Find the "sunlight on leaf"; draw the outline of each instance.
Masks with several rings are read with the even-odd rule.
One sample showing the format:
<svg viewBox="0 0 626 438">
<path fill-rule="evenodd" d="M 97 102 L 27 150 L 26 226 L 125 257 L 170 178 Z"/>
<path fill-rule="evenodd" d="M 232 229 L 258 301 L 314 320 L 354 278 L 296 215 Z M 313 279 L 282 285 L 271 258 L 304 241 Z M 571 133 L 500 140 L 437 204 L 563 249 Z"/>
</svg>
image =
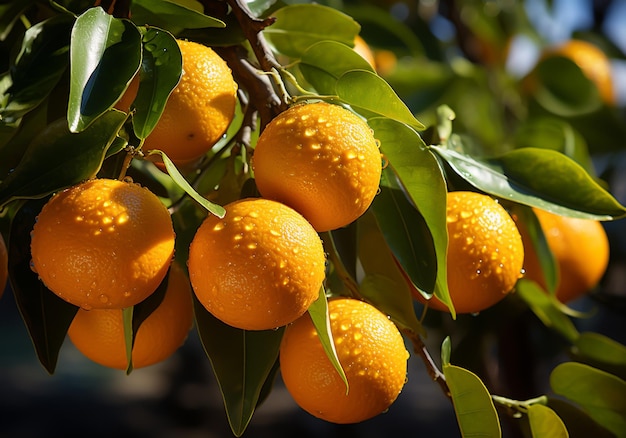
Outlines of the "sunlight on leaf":
<svg viewBox="0 0 626 438">
<path fill-rule="evenodd" d="M 565 438 L 569 437 L 568 431 L 560 417 L 551 409 L 549 407 L 539 404 L 533 404 L 528 407 L 527 413 L 533 438 L 541 438 L 545 437 L 556 438 Z"/>
<path fill-rule="evenodd" d="M 295 4 L 281 8 L 271 14 L 277 19 L 274 24 L 264 29 L 263 33 L 269 42 L 278 52 L 298 59 L 309 47 L 318 42 L 327 40 L 336 41 L 352 47 L 356 36 L 359 32 L 361 26 L 349 16 L 333 8 L 317 4 Z"/>
<path fill-rule="evenodd" d="M 141 33 L 130 21 L 116 18 L 108 14 L 101 7 L 95 7 L 82 14 L 76 21 L 72 30 L 70 49 L 70 89 L 67 116 L 71 132 L 80 132 L 113 106 L 126 88 L 129 81 L 138 70 L 141 62 Z M 125 62 L 119 63 L 123 58 Z"/>
<path fill-rule="evenodd" d="M 370 71 L 364 70 L 353 70 L 345 73 L 338 79 L 336 87 L 337 96 L 344 102 L 357 108 L 361 108 L 375 114 L 381 115 L 408 125 L 416 129 L 424 129 L 424 125 L 418 121 L 407 106 L 386 81 L 376 74 Z"/>
<path fill-rule="evenodd" d="M 212 203 L 197 192 L 187 181 L 174 164 L 165 153 L 159 150 L 151 150 L 147 155 L 160 155 L 161 159 L 162 159 L 168 173 L 175 183 L 180 187 L 191 197 L 195 200 L 208 211 L 220 218 L 223 218 L 225 214 L 225 210 L 222 206 Z"/>
<path fill-rule="evenodd" d="M 496 158 L 480 159 L 438 146 L 429 147 L 446 161 L 457 174 L 475 187 L 492 195 L 530 206 L 541 208 L 557 214 L 568 216 L 599 220 L 610 220 L 626 216 L 626 207 L 622 206 L 613 196 L 594 181 L 582 167 L 561 153 L 552 150 L 533 148 L 525 148 L 512 151 Z"/>
<path fill-rule="evenodd" d="M 450 390 L 457 419 L 463 437 L 483 436 L 488 437 L 501 437 L 500 422 L 491 397 L 480 378 L 470 371 L 457 366 L 448 364 L 443 366 L 443 372 Z"/>
<path fill-rule="evenodd" d="M 554 392 L 580 405 L 596 422 L 620 436 L 626 431 L 626 387 L 625 381 L 613 375 L 582 363 L 570 362 L 565 362 L 554 368 L 550 376 L 550 384 Z"/>
<path fill-rule="evenodd" d="M 182 73 L 182 55 L 179 47 L 174 37 L 166 31 L 151 27 L 142 30 L 143 55 L 141 64 L 139 88 L 133 105 L 135 112 L 133 119 L 133 129 L 136 136 L 140 139 L 144 139 L 152 132 L 163 112 L 169 96 L 180 80 Z"/>
<path fill-rule="evenodd" d="M 317 299 L 309 306 L 308 313 L 310 316 L 324 350 L 328 358 L 339 375 L 345 384 L 347 393 L 349 389 L 347 378 L 337 356 L 331 330 L 326 296 L 323 288 L 321 288 Z"/>
</svg>

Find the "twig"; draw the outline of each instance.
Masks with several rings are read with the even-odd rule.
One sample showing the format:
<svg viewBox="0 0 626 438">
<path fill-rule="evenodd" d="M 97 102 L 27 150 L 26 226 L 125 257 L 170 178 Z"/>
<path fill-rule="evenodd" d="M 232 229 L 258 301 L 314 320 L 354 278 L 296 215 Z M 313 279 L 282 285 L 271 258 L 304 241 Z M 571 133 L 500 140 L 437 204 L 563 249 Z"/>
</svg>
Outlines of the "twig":
<svg viewBox="0 0 626 438">
<path fill-rule="evenodd" d="M 444 374 L 439 369 L 429 352 L 426 346 L 420 336 L 412 331 L 407 330 L 403 331 L 413 344 L 414 352 L 420 356 L 426 366 L 427 371 L 430 377 L 439 385 L 445 396 L 451 400 L 451 393 L 446 381 Z"/>
</svg>

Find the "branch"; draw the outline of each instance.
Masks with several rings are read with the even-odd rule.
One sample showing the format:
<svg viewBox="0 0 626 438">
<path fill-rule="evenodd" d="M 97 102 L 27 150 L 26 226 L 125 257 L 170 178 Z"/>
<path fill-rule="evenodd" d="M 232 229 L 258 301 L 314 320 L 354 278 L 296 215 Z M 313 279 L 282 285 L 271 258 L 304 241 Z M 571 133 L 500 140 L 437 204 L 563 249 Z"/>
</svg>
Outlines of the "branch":
<svg viewBox="0 0 626 438">
<path fill-rule="evenodd" d="M 420 336 L 412 331 L 407 330 L 403 331 L 413 344 L 414 352 L 420 356 L 426 366 L 427 371 L 431 378 L 439 385 L 445 396 L 451 400 L 452 399 L 450 390 L 445 379 L 444 373 L 440 371 L 429 352 L 426 346 Z"/>
</svg>

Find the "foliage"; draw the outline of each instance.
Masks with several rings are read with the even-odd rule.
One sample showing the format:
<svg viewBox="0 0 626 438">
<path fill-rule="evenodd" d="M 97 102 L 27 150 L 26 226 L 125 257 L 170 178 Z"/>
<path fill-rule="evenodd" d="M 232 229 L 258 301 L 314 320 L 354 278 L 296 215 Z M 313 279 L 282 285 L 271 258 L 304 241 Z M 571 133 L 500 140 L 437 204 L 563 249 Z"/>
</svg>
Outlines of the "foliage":
<svg viewBox="0 0 626 438">
<path fill-rule="evenodd" d="M 511 76 L 505 68 L 507 45 L 516 34 L 529 33 L 540 40 L 517 1 L 501 5 L 498 14 L 486 14 L 482 2 L 466 2 L 471 20 L 462 26 L 484 50 L 453 56 L 418 17 L 409 26 L 393 19 L 387 9 L 355 2 L 330 2 L 334 7 L 299 2 L 224 0 L 180 0 L 96 2 L 72 0 L 14 0 L 0 4 L 0 37 L 4 47 L 0 88 L 0 227 L 8 239 L 11 286 L 42 366 L 53 374 L 61 345 L 76 308 L 56 299 L 29 269 L 29 232 L 42 203 L 50 194 L 94 176 L 132 178 L 156 192 L 170 208 L 177 233 L 177 257 L 184 261 L 192 235 L 206 214 L 222 215 L 225 202 L 256 193 L 249 164 L 260 129 L 291 103 L 320 99 L 347 106 L 367 120 L 380 143 L 386 166 L 372 210 L 349 227 L 322 235 L 331 262 L 326 286 L 310 312 L 330 357 L 336 359 L 327 333 L 325 296 L 350 295 L 366 299 L 390 315 L 408 338 L 454 406 L 463 435 L 501 436 L 499 415 L 530 426 L 531 436 L 567 436 L 573 409 L 581 409 L 589 420 L 577 423 L 577 429 L 623 436 L 626 429 L 624 345 L 596 333 L 579 333 L 575 323 L 579 316 L 542 292 L 537 285 L 521 279 L 516 293 L 491 311 L 470 318 L 487 320 L 495 312 L 512 320 L 529 311 L 571 346 L 571 360 L 556 367 L 550 377 L 552 394 L 522 401 L 491 394 L 479 371 L 453 364 L 454 349 L 448 339 L 442 347 L 442 371 L 438 370 L 420 338 L 428 331 L 431 319 L 420 317 L 396 266 L 379 269 L 381 257 L 393 257 L 423 296 L 434 295 L 452 308 L 446 282 L 446 191 L 460 188 L 488 193 L 513 210 L 533 206 L 564 215 L 610 221 L 626 217 L 626 208 L 618 202 L 590 167 L 592 154 L 622 150 L 626 130 L 619 109 L 604 104 L 590 82 L 573 63 L 540 70 L 546 86 L 538 96 L 527 92 L 524 79 Z M 240 87 L 240 109 L 227 135 L 192 169 L 176 167 L 162 152 L 141 149 L 181 74 L 181 59 L 174 38 L 186 38 L 211 45 L 228 62 Z M 282 331 L 247 332 L 220 324 L 196 302 L 196 327 L 220 386 L 233 434 L 243 434 L 256 408 L 271 389 Z M 397 64 L 383 74 L 350 49 L 359 33 L 375 47 L 393 52 Z M 138 96 L 129 115 L 113 108 L 136 73 L 141 79 Z M 360 253 L 358 248 L 374 235 L 376 253 Z M 156 158 L 165 161 L 165 173 L 151 164 Z M 572 70 L 572 82 L 562 79 Z"/>
</svg>

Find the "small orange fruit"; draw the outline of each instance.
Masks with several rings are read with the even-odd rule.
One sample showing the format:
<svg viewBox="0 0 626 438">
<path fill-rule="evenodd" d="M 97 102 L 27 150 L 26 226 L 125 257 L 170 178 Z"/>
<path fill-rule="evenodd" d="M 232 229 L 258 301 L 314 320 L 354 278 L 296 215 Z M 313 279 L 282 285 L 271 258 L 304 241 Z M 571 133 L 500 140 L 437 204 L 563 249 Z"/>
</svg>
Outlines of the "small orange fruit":
<svg viewBox="0 0 626 438">
<path fill-rule="evenodd" d="M 358 53 L 362 57 L 376 70 L 376 62 L 373 51 L 371 49 L 364 39 L 360 35 L 356 35 L 354 42 L 354 48 L 353 46 L 354 51 Z"/>
<path fill-rule="evenodd" d="M 605 53 L 597 46 L 584 40 L 568 40 L 563 44 L 546 50 L 543 56 L 544 59 L 551 56 L 562 56 L 571 59 L 581 69 L 585 76 L 595 84 L 603 101 L 610 105 L 614 105 L 616 101 L 616 94 L 614 88 L 612 76 L 612 68 L 609 60 Z"/>
<path fill-rule="evenodd" d="M 513 290 L 515 284 L 521 276 L 524 259 L 524 250 L 520 234 L 515 223 L 509 214 L 499 203 L 489 196 L 474 192 L 464 191 L 448 192 L 447 203 L 447 229 L 448 233 L 447 278 L 450 297 L 457 313 L 475 313 L 487 309 L 500 301 Z M 430 307 L 437 310 L 450 311 L 444 303 L 434 297 L 428 301 Z M 415 289 L 412 294 L 420 301 L 425 302 L 421 294 Z"/>
<path fill-rule="evenodd" d="M 328 304 L 331 330 L 338 358 L 347 378 L 349 388 L 347 393 L 345 384 L 325 353 L 310 317 L 307 313 L 286 328 L 280 347 L 280 369 L 285 386 L 298 405 L 313 416 L 335 423 L 357 423 L 373 417 L 385 411 L 394 402 L 404 386 L 406 379 L 408 353 L 401 334 L 389 318 L 373 306 L 358 300 L 347 298 L 331 299 Z"/>
<path fill-rule="evenodd" d="M 154 292 L 165 276 L 173 257 L 175 236 L 171 219 L 167 209 L 156 195 L 134 183 L 108 179 L 93 179 L 74 186 L 56 194 L 45 204 L 32 231 L 31 251 L 33 268 L 46 286 L 61 298 L 77 306 L 87 309 L 125 308 L 138 303 Z"/>
<path fill-rule="evenodd" d="M 608 237 L 600 221 L 562 216 L 544 210 L 533 208 L 543 231 L 549 247 L 556 260 L 559 274 L 557 283 L 556 296 L 559 301 L 566 303 L 580 297 L 597 285 L 607 268 L 610 254 Z M 534 281 L 546 289 L 546 284 L 537 255 L 528 234 L 522 224 L 520 228 L 525 248 L 526 258 L 524 263 L 525 277 Z"/>
<path fill-rule="evenodd" d="M 250 330 L 273 329 L 289 323 L 301 316 L 318 296 L 325 276 L 325 255 L 321 240 L 311 225 L 296 211 L 278 202 L 260 198 L 237 200 L 225 206 L 226 213 L 223 219 L 210 215 L 197 230 L 190 246 L 188 265 L 191 282 L 197 298 L 209 312 L 225 323 L 238 328 Z"/>
<path fill-rule="evenodd" d="M 254 176 L 259 190 L 264 197 L 282 202 L 300 212 L 313 226 L 317 231 L 327 231 L 348 225 L 362 215 L 370 205 L 378 191 L 382 168 L 382 161 L 377 142 L 369 126 L 351 111 L 337 105 L 319 102 L 294 106 L 279 115 L 270 122 L 260 136 L 253 157 Z"/>
<path fill-rule="evenodd" d="M 139 74 L 136 74 L 131 81 L 128 86 L 125 92 L 113 107 L 119 110 L 128 113 L 137 95 L 139 86 Z"/>
<path fill-rule="evenodd" d="M 162 115 L 154 129 L 144 142 L 144 150 L 157 149 L 165 152 L 174 163 L 184 163 L 197 159 L 207 152 L 223 136 L 234 117 L 236 102 L 237 85 L 226 62 L 210 48 L 198 43 L 181 40 L 177 40 L 182 54 L 183 72 L 179 83 L 169 97 Z"/>
<path fill-rule="evenodd" d="M 161 303 L 141 324 L 137 331 L 132 351 L 133 368 L 141 368 L 163 361 L 171 356 L 185 341 L 193 322 L 193 307 L 190 283 L 183 270 L 177 263 L 172 263 L 166 292 Z M 99 309 L 89 310 L 79 309 L 68 331 L 71 342 L 80 352 L 93 361 L 107 367 L 119 369 L 127 369 L 127 362 L 122 309 Z"/>
<path fill-rule="evenodd" d="M 8 255 L 6 246 L 2 235 L 0 235 L 0 296 L 1 298 L 6 287 L 8 276 Z"/>
</svg>

